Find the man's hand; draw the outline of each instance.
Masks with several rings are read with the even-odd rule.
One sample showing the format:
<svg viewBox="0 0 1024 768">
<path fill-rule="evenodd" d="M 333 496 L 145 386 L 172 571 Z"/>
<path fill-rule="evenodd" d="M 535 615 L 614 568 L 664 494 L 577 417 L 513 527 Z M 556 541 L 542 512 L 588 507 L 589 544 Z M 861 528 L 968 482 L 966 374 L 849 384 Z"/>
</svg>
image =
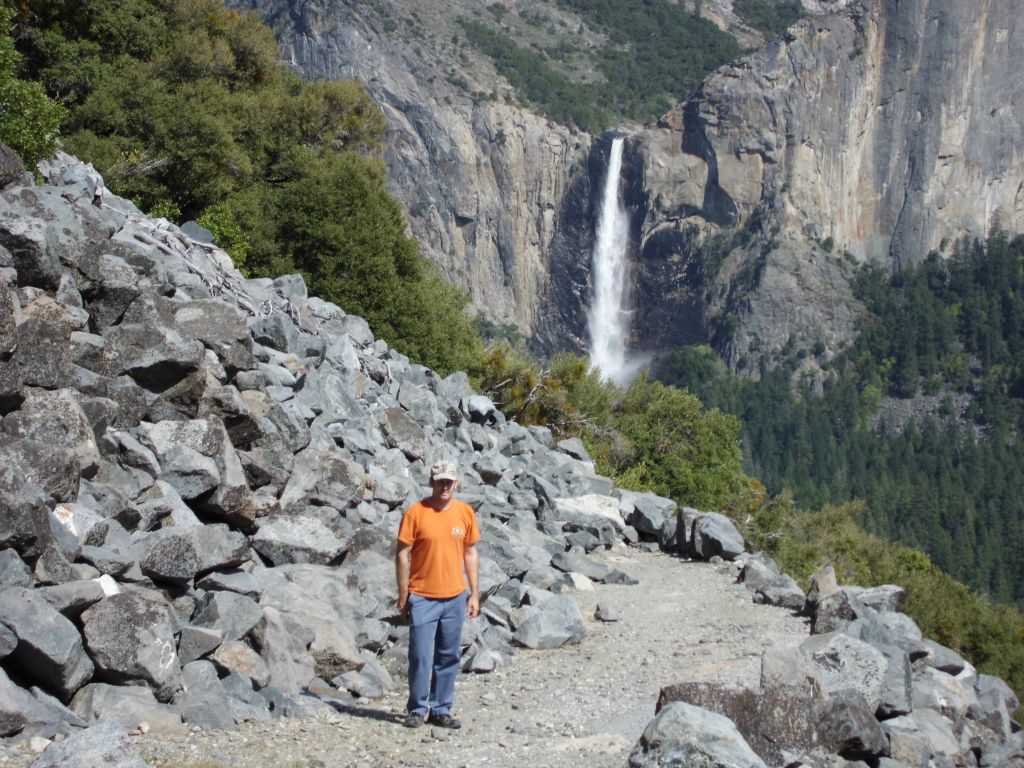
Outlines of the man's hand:
<svg viewBox="0 0 1024 768">
<path fill-rule="evenodd" d="M 469 618 L 474 618 L 479 615 L 480 608 L 479 597 L 476 595 L 471 594 L 467 601 L 467 607 L 466 616 Z"/>
<path fill-rule="evenodd" d="M 408 594 L 404 595 L 400 594 L 396 601 L 398 613 L 405 619 L 408 620 L 409 616 L 409 607 Z"/>
</svg>

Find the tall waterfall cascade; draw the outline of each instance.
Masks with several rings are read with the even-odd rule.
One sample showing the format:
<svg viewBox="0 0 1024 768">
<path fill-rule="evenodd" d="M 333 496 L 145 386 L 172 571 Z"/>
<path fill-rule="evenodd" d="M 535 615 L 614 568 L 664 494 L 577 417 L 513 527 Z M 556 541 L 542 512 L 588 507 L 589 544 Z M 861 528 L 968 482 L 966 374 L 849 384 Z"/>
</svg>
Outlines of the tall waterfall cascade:
<svg viewBox="0 0 1024 768">
<path fill-rule="evenodd" d="M 598 370 L 602 378 L 620 385 L 626 385 L 640 366 L 628 362 L 626 346 L 630 327 L 630 313 L 626 303 L 628 296 L 628 272 L 627 251 L 630 221 L 620 193 L 621 174 L 624 138 L 613 139 L 598 217 L 592 261 L 592 297 L 588 315 L 588 328 L 590 336 L 590 358 L 592 366 Z"/>
</svg>

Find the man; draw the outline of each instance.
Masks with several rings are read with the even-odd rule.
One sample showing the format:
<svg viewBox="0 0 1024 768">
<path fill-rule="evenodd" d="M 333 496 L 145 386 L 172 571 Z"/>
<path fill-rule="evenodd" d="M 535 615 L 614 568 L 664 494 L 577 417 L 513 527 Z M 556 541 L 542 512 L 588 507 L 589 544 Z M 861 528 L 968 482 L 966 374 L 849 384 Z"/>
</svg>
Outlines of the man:
<svg viewBox="0 0 1024 768">
<path fill-rule="evenodd" d="M 469 505 L 453 497 L 458 484 L 456 463 L 442 460 L 432 467 L 430 475 L 431 496 L 409 506 L 402 519 L 397 537 L 396 568 L 399 612 L 409 620 L 409 695 L 404 726 L 417 727 L 424 723 L 454 729 L 462 726 L 450 713 L 454 699 L 455 680 L 459 671 L 461 631 L 465 617 L 476 617 L 479 612 L 478 572 L 479 558 L 476 547 L 479 534 L 474 511 Z"/>
</svg>

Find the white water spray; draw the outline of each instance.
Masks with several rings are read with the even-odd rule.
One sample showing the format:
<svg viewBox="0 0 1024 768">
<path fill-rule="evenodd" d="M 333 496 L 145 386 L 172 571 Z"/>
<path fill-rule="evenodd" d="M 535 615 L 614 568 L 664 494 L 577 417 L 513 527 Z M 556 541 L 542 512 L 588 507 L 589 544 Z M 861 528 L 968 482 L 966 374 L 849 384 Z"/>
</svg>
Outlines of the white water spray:
<svg viewBox="0 0 1024 768">
<path fill-rule="evenodd" d="M 616 137 L 612 143 L 598 221 L 592 262 L 593 294 L 588 319 L 591 364 L 600 371 L 601 377 L 623 386 L 635 375 L 638 366 L 627 363 L 626 345 L 629 329 L 629 314 L 625 304 L 627 296 L 627 251 L 629 228 L 629 218 L 620 198 L 620 180 L 624 139 Z"/>
</svg>

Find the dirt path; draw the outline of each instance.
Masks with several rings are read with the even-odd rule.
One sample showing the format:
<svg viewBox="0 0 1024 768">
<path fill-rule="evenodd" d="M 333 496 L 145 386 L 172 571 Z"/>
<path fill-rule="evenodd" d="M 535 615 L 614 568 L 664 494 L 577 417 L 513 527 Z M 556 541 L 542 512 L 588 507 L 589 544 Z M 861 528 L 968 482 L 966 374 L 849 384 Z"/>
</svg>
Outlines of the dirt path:
<svg viewBox="0 0 1024 768">
<path fill-rule="evenodd" d="M 228 765 L 250 768 L 363 768 L 462 767 L 531 768 L 620 767 L 654 713 L 658 692 L 663 685 L 690 680 L 757 684 L 762 648 L 777 642 L 795 645 L 808 636 L 805 622 L 785 610 L 752 604 L 746 590 L 732 581 L 724 566 L 685 562 L 669 556 L 624 549 L 606 555 L 605 560 L 639 579 L 639 586 L 598 585 L 596 591 L 575 593 L 591 636 L 580 645 L 552 651 L 521 651 L 508 666 L 488 675 L 463 675 L 458 682 L 455 713 L 463 723 L 461 731 L 442 731 L 425 726 L 411 731 L 399 725 L 406 692 L 400 689 L 357 710 L 325 713 L 303 720 L 283 719 L 267 724 L 242 725 L 236 732 L 199 732 L 178 740 L 152 736 L 139 737 L 140 750 L 157 768 L 221 768 Z M 593 619 L 598 602 L 613 604 L 620 613 L 620 621 L 607 623 Z"/>
</svg>

